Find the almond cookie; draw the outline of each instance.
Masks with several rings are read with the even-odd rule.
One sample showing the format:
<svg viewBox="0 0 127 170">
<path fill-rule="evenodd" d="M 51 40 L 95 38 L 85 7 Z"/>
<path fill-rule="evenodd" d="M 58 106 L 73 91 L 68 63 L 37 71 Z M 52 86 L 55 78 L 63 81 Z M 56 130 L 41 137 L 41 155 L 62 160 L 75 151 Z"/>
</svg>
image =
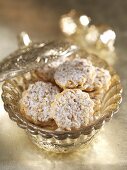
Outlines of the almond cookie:
<svg viewBox="0 0 127 170">
<path fill-rule="evenodd" d="M 81 127 L 82 125 L 86 125 L 90 123 L 92 120 L 94 109 L 93 111 L 94 103 L 90 98 L 88 93 L 84 92 L 83 92 L 79 89 L 66 89 L 61 93 L 56 95 L 55 99 L 51 106 L 52 110 L 52 116 L 56 123 L 59 129 L 64 130 L 68 130 L 77 129 Z"/>
<path fill-rule="evenodd" d="M 74 88 L 78 88 L 83 90 L 88 88 L 90 83 L 91 84 L 92 84 L 95 76 L 95 71 L 94 67 L 90 61 L 86 59 L 75 59 L 72 61 L 67 61 L 58 67 L 55 72 L 54 77 L 55 81 L 60 87 L 64 89 L 69 88 L 69 89 Z"/>
<path fill-rule="evenodd" d="M 52 83 L 47 83 L 40 81 L 37 82 L 33 84 L 30 84 L 27 90 L 23 92 L 22 97 L 20 101 L 20 109 L 22 114 L 29 120 L 36 124 L 44 123 L 42 124 L 44 125 L 50 125 L 51 119 L 51 114 L 50 108 L 51 102 L 53 102 L 55 95 L 59 93 L 60 91 L 58 87 L 51 84 Z"/>
</svg>

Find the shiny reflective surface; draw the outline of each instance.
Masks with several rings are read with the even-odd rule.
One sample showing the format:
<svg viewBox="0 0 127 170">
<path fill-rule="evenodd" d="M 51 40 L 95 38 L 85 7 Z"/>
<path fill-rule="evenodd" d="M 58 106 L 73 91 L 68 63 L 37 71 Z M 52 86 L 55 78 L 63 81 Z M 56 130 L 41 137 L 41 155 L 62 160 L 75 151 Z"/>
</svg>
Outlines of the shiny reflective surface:
<svg viewBox="0 0 127 170">
<path fill-rule="evenodd" d="M 70 12 L 61 16 L 60 21 L 60 26 L 61 30 L 66 37 L 67 40 L 75 44 L 84 50 L 85 49 L 88 53 L 92 53 L 99 56 L 101 58 L 102 58 L 107 61 L 110 65 L 114 64 L 116 58 L 116 54 L 114 45 L 116 38 L 116 34 L 111 27 L 103 24 L 99 25 L 99 26 L 95 24 L 93 26 L 92 21 L 92 19 L 85 15 L 80 15 L 78 11 L 74 10 L 71 10 Z"/>
<path fill-rule="evenodd" d="M 78 48 L 76 46 L 66 42 L 58 42 L 54 41 L 46 43 L 30 43 L 30 45 L 26 45 L 25 39 L 27 34 L 25 34 L 23 38 L 24 42 L 25 45 L 23 47 L 21 43 L 21 48 L 20 48 L 13 53 L 8 56 L 3 60 L 0 63 L 0 82 L 1 82 L 12 77 L 14 77 L 22 73 L 24 73 L 37 68 L 40 66 L 40 67 L 44 66 L 45 63 L 52 63 L 50 62 L 55 61 L 59 58 L 65 58 L 76 52 Z"/>
<path fill-rule="evenodd" d="M 121 95 L 122 91 L 122 89 L 119 77 L 114 71 L 111 67 L 110 67 L 100 58 L 91 55 L 90 59 L 93 65 L 107 69 L 110 72 L 111 76 L 111 85 L 110 85 L 108 90 L 102 92 L 103 97 L 99 100 L 102 100 L 100 109 L 96 112 L 96 108 L 94 114 L 94 119 L 90 124 L 83 126 L 80 128 L 76 130 L 70 131 L 56 131 L 52 129 L 48 129 L 31 123 L 30 121 L 26 120 L 24 116 L 21 114 L 18 103 L 20 101 L 23 91 L 27 89 L 29 84 L 34 82 L 40 80 L 40 79 L 36 73 L 37 72 L 30 72 L 5 81 L 2 87 L 3 92 L 2 95 L 2 99 L 4 103 L 4 107 L 7 112 L 8 112 L 10 119 L 16 122 L 19 127 L 25 129 L 31 140 L 34 143 L 39 147 L 48 151 L 50 151 L 58 153 L 68 153 L 73 151 L 82 147 L 82 148 L 87 146 L 102 127 L 102 126 L 112 118 L 114 114 L 118 112 L 120 103 L 121 103 L 122 99 Z M 77 54 L 78 54 L 83 58 L 89 58 L 89 57 L 84 55 L 87 53 L 82 52 L 82 55 L 78 50 Z M 51 63 L 55 61 L 59 61 L 60 57 L 61 58 L 58 54 L 59 59 L 55 60 L 52 57 L 52 61 Z M 46 59 L 48 60 L 49 55 Z M 73 58 L 74 60 L 74 55 Z"/>
<path fill-rule="evenodd" d="M 18 127 L 15 123 L 10 120 L 7 113 L 3 109 L 2 101 L 0 100 L 1 107 L 0 108 L 0 169 L 3 170 L 35 170 L 33 169 L 40 170 L 52 170 L 67 169 L 82 170 L 86 169 L 90 170 L 94 169 L 101 170 L 105 170 L 109 169 L 114 170 L 127 170 L 127 113 L 126 115 L 127 108 L 127 55 L 126 44 L 127 46 L 127 24 L 126 20 L 127 12 L 127 1 L 116 0 L 108 1 L 104 1 L 100 0 L 96 1 L 88 0 L 84 1 L 80 0 L 78 1 L 74 0 L 62 1 L 50 1 L 50 3 L 46 1 L 35 1 L 31 0 L 25 1 L 0 1 L 0 45 L 0 56 L 2 58 L 17 48 L 16 39 L 17 34 L 23 30 L 28 31 L 34 40 L 41 40 L 52 39 L 61 37 L 57 22 L 61 14 L 67 13 L 70 9 L 75 8 L 83 13 L 84 12 L 94 20 L 94 23 L 106 23 L 112 26 L 117 33 L 116 44 L 116 50 L 118 58 L 115 63 L 115 67 L 121 78 L 124 89 L 123 94 L 123 101 L 119 113 L 114 116 L 113 120 L 108 123 L 93 142 L 92 146 L 87 149 L 89 150 L 82 150 L 73 154 L 57 155 L 43 151 L 41 151 L 31 143 L 24 131 Z M 42 22 L 45 21 L 45 24 Z"/>
</svg>

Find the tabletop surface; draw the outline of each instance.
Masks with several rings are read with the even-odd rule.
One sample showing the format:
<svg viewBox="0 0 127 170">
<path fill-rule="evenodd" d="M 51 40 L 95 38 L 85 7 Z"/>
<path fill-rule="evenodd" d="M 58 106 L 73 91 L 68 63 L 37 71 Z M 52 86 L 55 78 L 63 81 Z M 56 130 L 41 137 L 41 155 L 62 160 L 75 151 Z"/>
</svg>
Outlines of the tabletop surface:
<svg viewBox="0 0 127 170">
<path fill-rule="evenodd" d="M 117 32 L 116 46 L 116 50 L 118 58 L 115 62 L 114 66 L 120 76 L 123 88 L 123 100 L 119 111 L 110 122 L 105 125 L 92 144 L 87 150 L 81 150 L 77 152 L 69 154 L 53 154 L 39 149 L 31 143 L 24 130 L 20 129 L 15 122 L 13 122 L 9 119 L 8 115 L 4 110 L 2 100 L 0 100 L 0 170 L 49 170 L 64 170 L 62 169 L 71 170 L 82 170 L 86 169 L 91 170 L 127 170 L 127 113 L 126 115 L 127 107 L 127 55 L 126 57 L 127 49 L 127 1 L 115 0 L 110 1 L 102 0 L 77 0 L 79 1 L 73 0 L 64 1 L 54 0 L 51 1 L 47 0 L 24 0 L 20 1 L 12 0 L 14 1 L 7 0 L 5 1 L 1 0 L 0 3 L 0 60 L 17 48 L 17 44 L 16 37 L 18 33 L 24 30 L 30 34 L 33 40 L 40 41 L 58 39 L 62 37 L 59 27 L 59 19 L 62 14 L 67 13 L 71 9 L 75 9 L 82 13 L 85 13 L 93 19 L 94 23 L 101 24 L 105 23 L 111 26 Z"/>
</svg>

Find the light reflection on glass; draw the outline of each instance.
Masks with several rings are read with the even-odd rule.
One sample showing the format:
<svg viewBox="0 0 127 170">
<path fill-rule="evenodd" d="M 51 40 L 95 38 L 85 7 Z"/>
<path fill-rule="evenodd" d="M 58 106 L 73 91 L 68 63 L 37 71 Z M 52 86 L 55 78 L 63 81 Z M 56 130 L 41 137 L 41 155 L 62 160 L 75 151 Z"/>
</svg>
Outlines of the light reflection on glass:
<svg viewBox="0 0 127 170">
<path fill-rule="evenodd" d="M 95 43 L 97 41 L 99 34 L 98 30 L 97 29 L 94 25 L 93 25 L 89 27 L 88 32 L 85 37 L 86 41 L 89 43 L 90 42 L 91 43 Z"/>
<path fill-rule="evenodd" d="M 105 44 L 107 44 L 110 40 L 114 40 L 116 37 L 116 36 L 115 32 L 111 30 L 108 30 L 106 31 L 101 35 L 100 36 L 101 41 Z"/>
<path fill-rule="evenodd" d="M 5 113 L 4 106 L 3 108 L 3 103 L 1 97 L 0 98 L 0 119 L 2 119 L 4 117 Z M 2 84 L 0 84 L 0 97 L 2 93 L 2 88 L 1 90 Z"/>
<path fill-rule="evenodd" d="M 22 31 L 21 36 L 23 40 L 24 45 L 27 46 L 31 43 L 31 41 L 28 35 L 28 33 L 27 35 L 24 31 L 23 33 Z"/>
<path fill-rule="evenodd" d="M 76 32 L 77 26 L 74 22 L 72 18 L 70 17 L 65 17 L 61 19 L 61 23 L 62 31 L 67 34 L 70 35 L 74 34 Z"/>
<path fill-rule="evenodd" d="M 79 21 L 80 19 L 80 23 L 84 26 L 87 26 L 90 22 L 90 18 L 85 15 L 81 15 L 83 16 L 80 16 Z"/>
</svg>

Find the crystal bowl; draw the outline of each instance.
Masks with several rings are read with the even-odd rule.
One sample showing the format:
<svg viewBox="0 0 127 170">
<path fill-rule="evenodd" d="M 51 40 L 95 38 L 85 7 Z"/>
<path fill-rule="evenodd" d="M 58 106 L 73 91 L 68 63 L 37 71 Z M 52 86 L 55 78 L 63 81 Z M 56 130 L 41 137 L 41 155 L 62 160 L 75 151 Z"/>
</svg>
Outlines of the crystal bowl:
<svg viewBox="0 0 127 170">
<path fill-rule="evenodd" d="M 88 145 L 92 139 L 106 122 L 110 120 L 114 114 L 118 111 L 120 103 L 122 98 L 121 96 L 122 90 L 119 77 L 112 68 L 107 65 L 103 60 L 94 56 L 95 57 L 92 56 L 91 60 L 97 66 L 105 68 L 109 70 L 112 77 L 112 79 L 111 84 L 109 88 L 105 93 L 102 100 L 100 111 L 100 116 L 92 122 L 92 123 L 77 130 L 69 131 L 60 131 L 48 130 L 37 125 L 33 124 L 20 114 L 19 104 L 18 104 L 23 92 L 27 88 L 30 83 L 37 81 L 40 78 L 37 76 L 35 71 L 28 72 L 18 76 L 17 77 L 6 80 L 5 81 L 2 87 L 3 92 L 2 94 L 2 98 L 4 103 L 4 107 L 7 112 L 8 112 L 10 119 L 16 122 L 19 127 L 25 129 L 25 130 L 32 141 L 34 143 L 39 147 L 44 149 L 48 151 L 52 151 L 58 153 L 70 152 L 81 147 L 83 147 L 88 146 Z"/>
</svg>

